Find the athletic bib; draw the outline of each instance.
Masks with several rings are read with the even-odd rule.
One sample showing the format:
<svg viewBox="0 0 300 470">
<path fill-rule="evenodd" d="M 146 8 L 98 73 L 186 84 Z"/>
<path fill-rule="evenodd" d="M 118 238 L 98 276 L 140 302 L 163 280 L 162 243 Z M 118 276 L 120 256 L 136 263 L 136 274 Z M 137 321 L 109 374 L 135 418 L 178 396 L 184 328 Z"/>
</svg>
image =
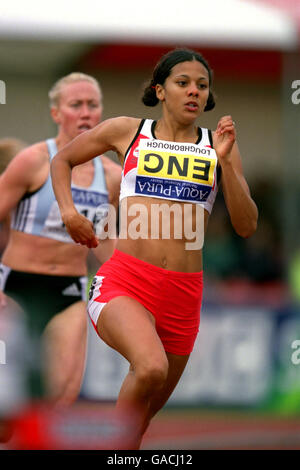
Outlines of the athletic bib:
<svg viewBox="0 0 300 470">
<path fill-rule="evenodd" d="M 216 177 L 217 157 L 214 149 L 188 143 L 177 143 L 159 140 L 141 139 L 139 142 L 139 149 L 137 169 L 135 189 L 136 194 L 145 196 L 176 200 L 184 202 L 206 202 L 216 183 Z"/>
</svg>

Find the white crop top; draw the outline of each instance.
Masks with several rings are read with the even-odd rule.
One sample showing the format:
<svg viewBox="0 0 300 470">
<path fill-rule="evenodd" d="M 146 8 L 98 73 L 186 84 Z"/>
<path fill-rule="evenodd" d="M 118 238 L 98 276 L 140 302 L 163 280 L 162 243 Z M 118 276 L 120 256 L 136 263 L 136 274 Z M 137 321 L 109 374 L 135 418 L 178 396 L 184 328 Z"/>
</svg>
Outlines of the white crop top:
<svg viewBox="0 0 300 470">
<path fill-rule="evenodd" d="M 156 121 L 148 119 L 142 119 L 136 134 L 126 153 L 122 174 L 120 201 L 124 198 L 131 196 L 137 196 L 152 197 L 177 201 L 199 204 L 210 213 L 215 200 L 218 188 L 218 161 L 216 152 L 213 148 L 211 131 L 205 128 L 198 128 L 198 139 L 196 144 L 157 140 L 155 136 L 155 129 Z"/>
</svg>

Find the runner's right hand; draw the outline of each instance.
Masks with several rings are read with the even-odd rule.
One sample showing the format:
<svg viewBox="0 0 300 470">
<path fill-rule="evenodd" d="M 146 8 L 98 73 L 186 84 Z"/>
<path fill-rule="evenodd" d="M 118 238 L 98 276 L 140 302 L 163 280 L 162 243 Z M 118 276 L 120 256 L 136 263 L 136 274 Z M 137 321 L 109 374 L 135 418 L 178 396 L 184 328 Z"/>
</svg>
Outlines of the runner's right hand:
<svg viewBox="0 0 300 470">
<path fill-rule="evenodd" d="M 83 245 L 85 245 L 89 248 L 96 248 L 100 241 L 96 238 L 93 225 L 91 221 L 90 221 L 84 216 L 77 212 L 63 218 L 66 229 L 74 241 Z"/>
</svg>

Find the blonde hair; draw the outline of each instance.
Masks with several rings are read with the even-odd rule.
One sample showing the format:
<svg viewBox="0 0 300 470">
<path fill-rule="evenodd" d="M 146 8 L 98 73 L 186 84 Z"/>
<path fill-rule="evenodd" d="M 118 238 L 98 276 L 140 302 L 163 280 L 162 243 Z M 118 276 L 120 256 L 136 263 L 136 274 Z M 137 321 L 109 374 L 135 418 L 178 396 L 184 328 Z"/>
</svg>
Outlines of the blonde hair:
<svg viewBox="0 0 300 470">
<path fill-rule="evenodd" d="M 59 101 L 62 89 L 66 85 L 77 82 L 84 81 L 88 82 L 94 85 L 99 91 L 100 97 L 102 101 L 102 93 L 100 85 L 98 81 L 93 77 L 89 75 L 79 72 L 73 72 L 56 81 L 50 90 L 48 94 L 50 102 L 50 107 L 56 107 L 59 105 Z"/>
<path fill-rule="evenodd" d="M 28 145 L 23 141 L 19 139 L 15 138 L 4 138 L 0 139 L 0 174 L 3 173 L 6 168 L 10 162 L 15 156 L 17 154 Z"/>
</svg>

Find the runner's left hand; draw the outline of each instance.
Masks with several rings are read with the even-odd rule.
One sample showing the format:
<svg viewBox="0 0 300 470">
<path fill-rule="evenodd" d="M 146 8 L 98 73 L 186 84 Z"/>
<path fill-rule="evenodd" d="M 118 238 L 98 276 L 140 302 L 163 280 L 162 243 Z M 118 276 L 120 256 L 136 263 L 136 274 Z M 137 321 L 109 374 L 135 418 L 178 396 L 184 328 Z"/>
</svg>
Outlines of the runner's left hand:
<svg viewBox="0 0 300 470">
<path fill-rule="evenodd" d="M 225 159 L 230 158 L 230 153 L 232 149 L 234 143 L 236 139 L 236 134 L 234 121 L 233 121 L 231 116 L 223 116 L 219 121 L 215 132 L 213 136 L 213 142 L 214 148 L 217 154 L 220 161 Z"/>
</svg>

